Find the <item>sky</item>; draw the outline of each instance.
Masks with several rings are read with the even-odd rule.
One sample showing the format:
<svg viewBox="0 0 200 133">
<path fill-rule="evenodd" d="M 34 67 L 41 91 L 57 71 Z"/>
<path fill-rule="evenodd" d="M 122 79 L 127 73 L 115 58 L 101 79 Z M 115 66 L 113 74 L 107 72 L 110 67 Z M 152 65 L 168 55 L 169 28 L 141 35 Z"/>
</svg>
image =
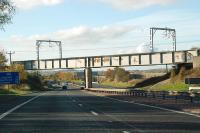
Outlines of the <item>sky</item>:
<svg viewBox="0 0 200 133">
<path fill-rule="evenodd" d="M 149 31 L 150 27 L 172 28 L 176 29 L 177 39 L 177 50 L 186 50 L 196 46 L 200 46 L 200 7 L 199 9 L 200 1 L 198 0 L 12 0 L 17 9 L 11 24 L 5 26 L 5 31 L 0 31 L 0 49 L 6 51 L 14 51 L 13 60 L 27 60 L 36 59 L 36 40 L 40 40 L 44 39 L 51 40 L 62 41 L 63 53 L 63 57 L 74 57 L 95 55 L 125 54 L 138 52 L 138 49 L 149 47 Z M 163 32 L 157 31 L 155 34 L 155 51 L 172 51 L 172 39 L 166 37 Z M 58 46 L 55 44 L 42 43 L 40 50 L 41 50 L 41 59 L 54 58 L 59 58 L 59 53 Z"/>
</svg>

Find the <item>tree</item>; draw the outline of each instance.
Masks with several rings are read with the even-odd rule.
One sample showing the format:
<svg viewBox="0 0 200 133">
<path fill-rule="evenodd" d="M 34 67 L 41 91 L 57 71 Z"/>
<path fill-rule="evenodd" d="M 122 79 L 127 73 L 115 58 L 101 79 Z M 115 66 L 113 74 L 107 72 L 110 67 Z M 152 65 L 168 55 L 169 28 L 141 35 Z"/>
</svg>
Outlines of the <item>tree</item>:
<svg viewBox="0 0 200 133">
<path fill-rule="evenodd" d="M 131 74 L 127 71 L 125 69 L 116 67 L 114 70 L 115 72 L 115 79 L 113 79 L 117 82 L 128 82 L 130 75 Z"/>
<path fill-rule="evenodd" d="M 4 69 L 6 65 L 7 60 L 5 54 L 5 53 L 0 51 L 0 70 L 4 70 Z"/>
<path fill-rule="evenodd" d="M 176 69 L 172 69 L 171 71 L 170 78 L 172 79 L 170 79 L 172 83 L 175 83 L 176 71 Z"/>
<path fill-rule="evenodd" d="M 25 82 L 27 80 L 28 76 L 28 74 L 26 70 L 25 70 L 23 65 L 19 64 L 14 64 L 7 68 L 7 71 L 18 72 L 19 72 L 20 76 L 20 81 Z"/>
<path fill-rule="evenodd" d="M 111 81 L 120 82 L 127 82 L 128 81 L 130 77 L 130 73 L 124 69 L 122 68 L 116 67 L 114 70 L 108 69 L 105 73 L 106 80 L 107 79 Z"/>
<path fill-rule="evenodd" d="M 15 7 L 14 7 L 12 2 L 9 0 L 0 0 L 0 28 L 3 29 L 4 29 L 4 25 L 7 24 L 11 23 L 12 18 L 15 12 Z"/>
<path fill-rule="evenodd" d="M 115 76 L 115 74 L 114 70 L 109 69 L 105 72 L 105 76 L 107 80 L 108 79 L 111 81 L 113 81 Z"/>
<path fill-rule="evenodd" d="M 185 76 L 185 73 L 186 69 L 183 65 L 181 68 L 178 76 L 179 80 L 183 80 Z"/>
<path fill-rule="evenodd" d="M 72 72 L 59 72 L 55 74 L 56 79 L 63 81 L 70 81 L 78 79 L 77 78 L 77 74 Z"/>
</svg>

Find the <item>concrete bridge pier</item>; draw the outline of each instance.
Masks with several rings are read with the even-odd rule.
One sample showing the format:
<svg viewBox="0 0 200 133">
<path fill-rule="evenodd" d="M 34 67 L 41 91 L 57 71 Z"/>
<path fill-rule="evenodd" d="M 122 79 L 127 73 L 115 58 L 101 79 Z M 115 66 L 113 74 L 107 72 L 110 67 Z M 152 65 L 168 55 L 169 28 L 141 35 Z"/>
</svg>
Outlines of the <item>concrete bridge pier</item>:
<svg viewBox="0 0 200 133">
<path fill-rule="evenodd" d="M 91 88 L 92 88 L 92 68 L 88 67 L 90 68 L 85 68 L 84 72 L 85 76 L 85 87 L 86 89 Z"/>
</svg>

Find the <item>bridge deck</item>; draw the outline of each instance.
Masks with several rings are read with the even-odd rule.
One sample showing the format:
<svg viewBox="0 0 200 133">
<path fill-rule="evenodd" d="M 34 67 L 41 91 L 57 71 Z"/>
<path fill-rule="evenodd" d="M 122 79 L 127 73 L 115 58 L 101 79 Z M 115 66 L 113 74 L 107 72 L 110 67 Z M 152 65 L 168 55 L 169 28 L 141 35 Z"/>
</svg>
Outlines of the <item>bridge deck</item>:
<svg viewBox="0 0 200 133">
<path fill-rule="evenodd" d="M 23 64 L 26 70 L 33 70 L 42 69 L 46 70 L 51 69 L 66 69 L 83 68 L 90 67 L 95 68 L 106 67 L 127 66 L 136 66 L 157 65 L 171 64 L 188 63 L 192 63 L 194 55 L 195 56 L 199 56 L 200 54 L 200 50 L 189 50 L 185 51 L 178 51 L 174 52 L 172 51 L 168 52 L 164 52 L 144 53 L 131 54 L 111 55 L 98 56 L 82 57 L 67 58 L 57 59 L 42 59 L 38 62 L 37 60 L 19 61 L 16 61 L 13 63 L 18 64 Z"/>
</svg>

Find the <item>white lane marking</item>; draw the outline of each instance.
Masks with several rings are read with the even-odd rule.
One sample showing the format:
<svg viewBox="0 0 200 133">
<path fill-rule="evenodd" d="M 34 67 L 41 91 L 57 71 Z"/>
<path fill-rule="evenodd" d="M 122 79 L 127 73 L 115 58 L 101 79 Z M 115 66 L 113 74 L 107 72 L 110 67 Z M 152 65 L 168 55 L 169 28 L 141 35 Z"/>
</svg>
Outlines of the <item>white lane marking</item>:
<svg viewBox="0 0 200 133">
<path fill-rule="evenodd" d="M 73 100 L 73 102 L 76 102 L 76 100 Z"/>
<path fill-rule="evenodd" d="M 131 133 L 127 131 L 126 131 L 122 131 L 122 133 Z"/>
<path fill-rule="evenodd" d="M 141 133 L 145 133 L 146 132 L 136 127 L 135 126 L 121 120 L 117 118 L 105 113 L 101 111 L 101 113 L 102 113 L 106 116 L 114 120 L 124 124 L 132 128 L 134 128 L 135 131 L 136 129 L 136 131 Z M 114 121 L 110 121 L 108 122 L 112 122 Z"/>
<path fill-rule="evenodd" d="M 136 131 L 135 132 L 145 133 L 146 132 L 138 128 L 133 125 L 123 121 L 123 120 L 117 118 L 113 116 L 103 112 L 104 111 L 99 110 L 102 114 L 110 118 L 115 121 L 119 122 L 132 128 Z M 105 96 L 92 94 L 90 92 L 90 95 L 95 96 L 97 96 L 107 98 L 109 99 L 110 98 Z M 88 94 L 87 91 L 86 93 Z M 109 121 L 112 122 L 114 121 Z M 114 98 L 114 100 L 115 100 L 115 99 Z"/>
<path fill-rule="evenodd" d="M 94 112 L 95 111 L 90 111 L 93 115 L 98 116 L 98 113 Z"/>
<path fill-rule="evenodd" d="M 77 104 L 82 107 L 84 105 L 81 104 Z"/>
<path fill-rule="evenodd" d="M 153 108 L 162 110 L 171 112 L 176 113 L 188 115 L 200 118 L 200 115 L 198 115 L 186 112 L 174 110 L 161 107 L 150 105 L 139 103 L 137 103 L 133 101 L 133 102 L 121 100 L 109 97 L 105 96 L 103 96 L 103 97 L 114 100 L 127 103 L 130 103 L 142 106 Z"/>
<path fill-rule="evenodd" d="M 36 96 L 32 98 L 27 101 L 20 104 L 11 109 L 0 115 L 0 121 L 2 119 L 14 111 L 28 103 L 32 101 L 42 95 L 37 95 L 39 96 Z"/>
</svg>

